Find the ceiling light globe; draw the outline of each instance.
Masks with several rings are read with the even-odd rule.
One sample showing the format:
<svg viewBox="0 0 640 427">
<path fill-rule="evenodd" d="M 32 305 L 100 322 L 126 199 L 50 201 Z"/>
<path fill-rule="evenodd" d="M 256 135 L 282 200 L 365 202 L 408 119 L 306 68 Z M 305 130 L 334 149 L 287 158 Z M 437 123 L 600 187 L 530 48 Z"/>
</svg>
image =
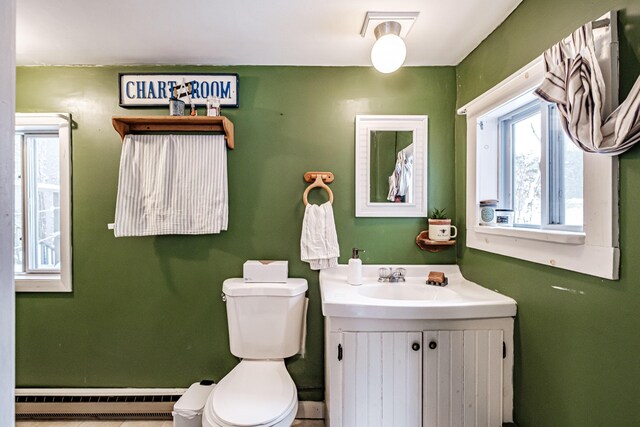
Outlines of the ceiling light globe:
<svg viewBox="0 0 640 427">
<path fill-rule="evenodd" d="M 401 67 L 405 60 L 406 56 L 406 47 L 402 38 L 395 34 L 385 34 L 376 40 L 371 51 L 371 60 L 375 69 L 383 73 L 392 73 Z"/>
</svg>

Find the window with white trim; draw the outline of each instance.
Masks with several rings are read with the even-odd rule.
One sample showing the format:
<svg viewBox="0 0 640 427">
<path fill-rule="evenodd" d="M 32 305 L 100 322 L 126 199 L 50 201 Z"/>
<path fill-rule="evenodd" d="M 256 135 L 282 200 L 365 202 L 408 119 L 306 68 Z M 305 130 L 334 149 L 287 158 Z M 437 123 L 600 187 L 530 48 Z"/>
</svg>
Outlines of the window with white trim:
<svg viewBox="0 0 640 427">
<path fill-rule="evenodd" d="M 478 118 L 480 127 L 493 126 L 498 128 L 491 131 L 491 136 L 497 134 L 497 198 L 499 207 L 513 212 L 513 227 L 573 231 L 581 232 L 583 228 L 583 152 L 571 142 L 562 128 L 556 105 L 528 96 L 515 98 L 503 106 Z M 478 138 L 489 139 L 481 129 L 478 133 Z M 494 144 L 494 141 L 486 140 L 484 144 Z"/>
<path fill-rule="evenodd" d="M 545 72 L 541 56 L 495 87 L 463 107 L 457 113 L 467 115 L 467 160 L 466 243 L 467 247 L 609 279 L 618 279 L 619 268 L 618 225 L 618 158 L 610 156 L 578 152 L 566 138 L 555 117 L 554 107 L 540 100 L 531 93 L 541 83 Z M 610 112 L 617 103 L 617 75 L 616 32 L 599 28 L 600 45 L 604 47 L 600 63 L 605 76 Z M 514 210 L 514 227 L 480 225 L 479 206 L 480 200 L 499 200 L 500 206 Z"/>
<path fill-rule="evenodd" d="M 37 291 L 66 292 L 71 291 L 70 192 L 70 116 L 63 114 L 17 114 L 15 136 L 15 167 L 14 268 L 17 291 Z"/>
</svg>

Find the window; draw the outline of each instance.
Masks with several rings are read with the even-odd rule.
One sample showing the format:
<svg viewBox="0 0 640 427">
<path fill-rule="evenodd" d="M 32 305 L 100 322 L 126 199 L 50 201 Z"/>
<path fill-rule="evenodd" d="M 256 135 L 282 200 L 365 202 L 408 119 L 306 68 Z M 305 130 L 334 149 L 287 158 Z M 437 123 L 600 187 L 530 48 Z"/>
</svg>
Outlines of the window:
<svg viewBox="0 0 640 427">
<path fill-rule="evenodd" d="M 467 166 L 466 243 L 467 247 L 610 279 L 618 279 L 619 265 L 617 199 L 618 162 L 616 157 L 584 153 L 565 137 L 554 106 L 541 101 L 531 93 L 543 79 L 544 72 L 543 59 L 539 58 L 494 88 L 460 109 L 458 113 L 467 115 Z M 479 226 L 479 201 L 498 199 L 501 207 L 514 210 L 514 227 Z M 614 96 L 607 93 L 607 99 Z"/>
<path fill-rule="evenodd" d="M 15 146 L 15 196 L 14 265 L 17 291 L 71 291 L 70 197 L 70 139 L 68 115 L 56 114 L 47 115 L 17 114 L 16 119 Z"/>
<path fill-rule="evenodd" d="M 583 153 L 569 139 L 562 128 L 556 105 L 537 100 L 515 108 L 510 103 L 500 110 L 511 109 L 508 113 L 501 115 L 495 121 L 487 120 L 498 126 L 498 195 L 499 205 L 514 212 L 513 227 L 578 231 L 583 231 Z M 480 117 L 481 124 L 485 121 L 485 117 Z"/>
</svg>

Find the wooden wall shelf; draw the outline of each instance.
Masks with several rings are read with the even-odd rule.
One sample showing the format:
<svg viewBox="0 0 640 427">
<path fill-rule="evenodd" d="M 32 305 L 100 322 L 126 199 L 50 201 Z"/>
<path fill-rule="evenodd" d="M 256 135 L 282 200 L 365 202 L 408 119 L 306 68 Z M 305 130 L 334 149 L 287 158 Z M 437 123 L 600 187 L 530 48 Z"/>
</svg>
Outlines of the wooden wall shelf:
<svg viewBox="0 0 640 427">
<path fill-rule="evenodd" d="M 431 252 L 440 252 L 453 246 L 457 242 L 453 239 L 446 241 L 436 241 L 429 239 L 428 231 L 426 230 L 420 233 L 416 238 L 416 243 L 418 247 L 423 250 Z"/>
<path fill-rule="evenodd" d="M 156 132 L 223 132 L 229 149 L 234 149 L 234 125 L 229 119 L 223 116 L 122 116 L 122 117 L 112 117 L 112 124 L 123 140 L 126 134 L 133 133 Z"/>
</svg>

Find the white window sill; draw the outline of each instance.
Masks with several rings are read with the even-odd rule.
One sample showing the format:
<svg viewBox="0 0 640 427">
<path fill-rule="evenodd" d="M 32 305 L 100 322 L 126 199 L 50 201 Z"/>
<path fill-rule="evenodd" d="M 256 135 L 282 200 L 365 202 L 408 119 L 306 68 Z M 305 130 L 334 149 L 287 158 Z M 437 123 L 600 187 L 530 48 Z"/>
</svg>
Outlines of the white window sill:
<svg viewBox="0 0 640 427">
<path fill-rule="evenodd" d="M 577 272 L 613 280 L 618 280 L 619 251 L 617 247 L 590 244 L 588 236 L 583 236 L 584 244 L 563 243 L 546 239 L 538 239 L 530 238 L 536 233 L 532 230 L 518 230 L 495 227 L 474 226 L 467 229 L 467 235 L 466 239 L 467 247 L 506 256 L 520 259 Z M 544 236 L 540 234 L 536 237 L 549 237 L 553 234 L 555 238 L 569 238 L 569 236 L 560 237 L 557 232 L 545 232 Z M 511 233 L 519 235 L 508 235 L 504 233 Z"/>
<path fill-rule="evenodd" d="M 477 233 L 511 237 L 523 239 L 533 240 L 556 243 L 571 245 L 583 245 L 585 242 L 585 233 L 555 230 L 545 230 L 511 227 L 489 226 L 476 226 L 473 230 Z"/>
<path fill-rule="evenodd" d="M 23 274 L 15 274 L 15 286 L 17 292 L 71 292 L 70 281 L 66 282 L 65 281 L 60 274 L 39 274 L 35 275 Z"/>
</svg>

